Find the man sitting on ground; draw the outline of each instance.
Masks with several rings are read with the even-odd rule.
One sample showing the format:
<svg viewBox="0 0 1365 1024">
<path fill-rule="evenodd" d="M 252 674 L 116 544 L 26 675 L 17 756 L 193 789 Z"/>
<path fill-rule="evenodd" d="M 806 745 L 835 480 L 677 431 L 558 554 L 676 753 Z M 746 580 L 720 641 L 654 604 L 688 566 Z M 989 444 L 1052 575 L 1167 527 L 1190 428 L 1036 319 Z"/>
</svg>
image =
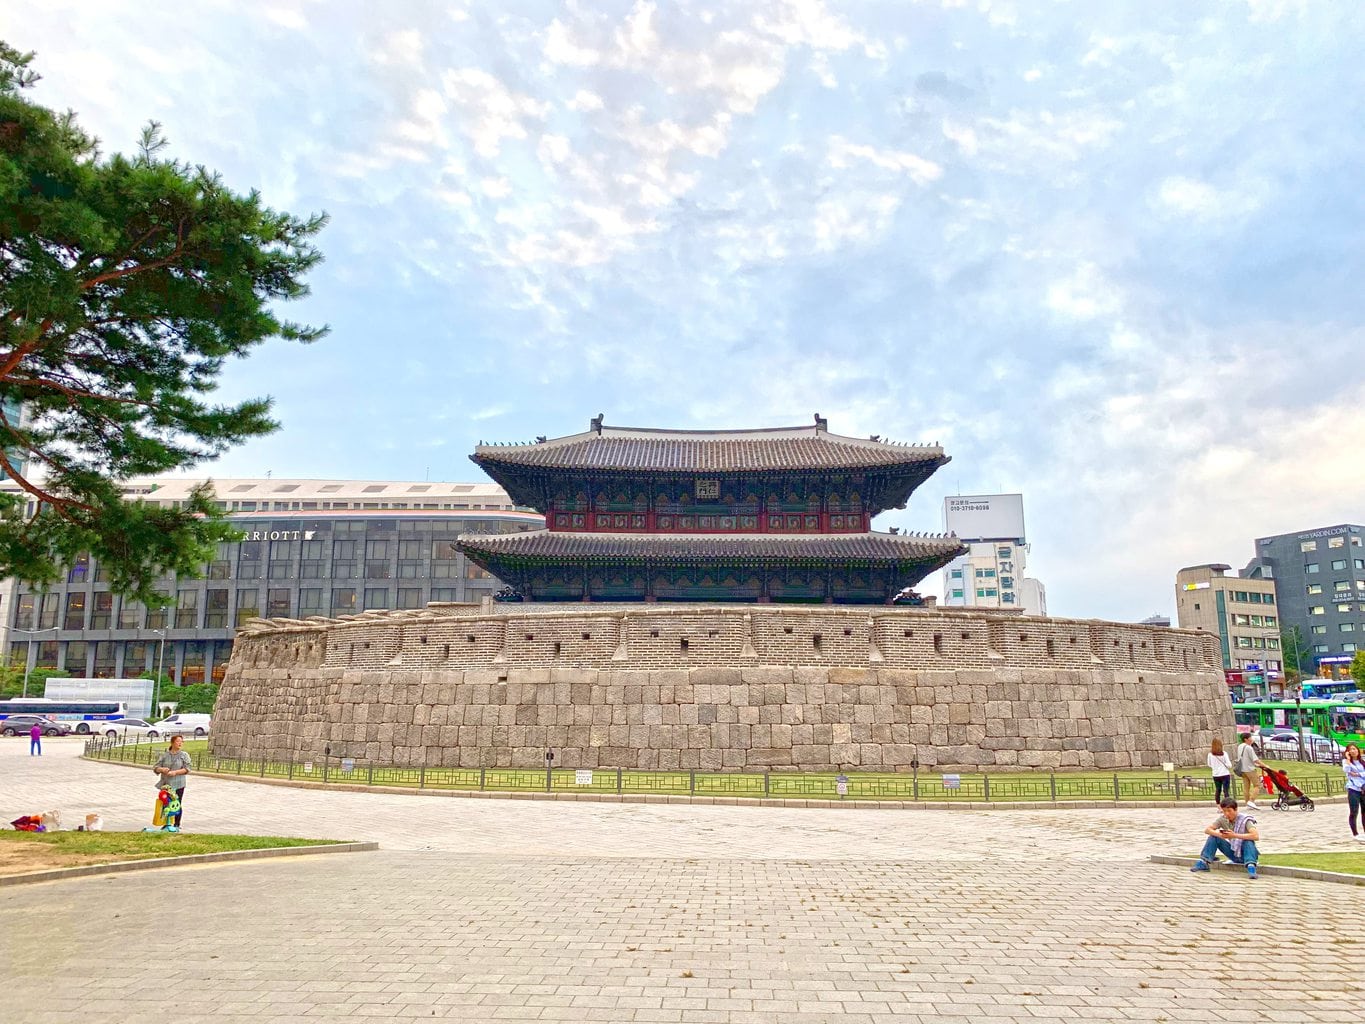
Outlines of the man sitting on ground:
<svg viewBox="0 0 1365 1024">
<path fill-rule="evenodd" d="M 1225 797 L 1220 803 L 1220 814 L 1205 831 L 1207 838 L 1198 860 L 1190 871 L 1197 872 L 1207 872 L 1218 853 L 1222 853 L 1234 864 L 1245 864 L 1249 879 L 1257 878 L 1257 870 L 1259 833 L 1254 818 L 1244 813 L 1239 813 L 1237 800 Z"/>
</svg>

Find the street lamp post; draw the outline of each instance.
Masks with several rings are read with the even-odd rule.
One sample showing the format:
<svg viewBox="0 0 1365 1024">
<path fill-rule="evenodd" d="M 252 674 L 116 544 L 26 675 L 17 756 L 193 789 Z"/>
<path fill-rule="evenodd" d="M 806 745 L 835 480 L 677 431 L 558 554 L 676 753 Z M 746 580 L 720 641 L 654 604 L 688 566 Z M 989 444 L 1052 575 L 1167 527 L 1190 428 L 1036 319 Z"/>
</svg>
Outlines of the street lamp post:
<svg viewBox="0 0 1365 1024">
<path fill-rule="evenodd" d="M 149 631 L 159 636 L 159 645 L 156 675 L 154 682 L 152 701 L 152 712 L 154 716 L 158 713 L 158 703 L 159 689 L 164 663 L 164 649 L 167 629 L 151 629 Z"/>
<path fill-rule="evenodd" d="M 21 633 L 27 636 L 27 641 L 22 696 L 26 698 L 32 658 L 32 644 L 34 636 L 49 632 L 55 633 L 59 632 L 59 627 L 50 627 L 36 630 L 11 629 L 10 633 Z"/>
</svg>

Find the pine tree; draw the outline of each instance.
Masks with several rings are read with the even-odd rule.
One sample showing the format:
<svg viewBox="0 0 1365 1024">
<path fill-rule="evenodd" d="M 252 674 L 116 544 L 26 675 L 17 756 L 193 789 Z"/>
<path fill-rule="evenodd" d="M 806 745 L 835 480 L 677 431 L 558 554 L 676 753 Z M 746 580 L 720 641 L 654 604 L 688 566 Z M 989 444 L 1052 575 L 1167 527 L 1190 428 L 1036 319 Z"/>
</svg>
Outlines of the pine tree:
<svg viewBox="0 0 1365 1024">
<path fill-rule="evenodd" d="M 178 510 L 123 498 L 120 480 L 187 469 L 240 443 L 276 430 L 267 398 L 217 405 L 211 399 L 224 363 L 272 337 L 311 343 L 326 331 L 278 318 L 276 305 L 308 294 L 302 278 L 322 260 L 313 242 L 326 216 L 297 217 L 266 208 L 257 192 L 233 193 L 215 172 L 168 158 L 160 124 L 149 123 L 133 156 L 103 156 L 70 112 L 59 114 L 28 99 L 38 76 L 28 68 L 33 58 L 0 42 L 0 399 L 23 403 L 23 423 L 0 410 L 0 470 L 22 493 L 0 495 L 0 573 L 39 586 L 50 584 L 77 554 L 88 551 L 102 564 L 112 588 L 153 605 L 160 602 L 151 584 L 163 572 L 197 575 L 215 543 L 234 535 L 205 487 Z"/>
</svg>

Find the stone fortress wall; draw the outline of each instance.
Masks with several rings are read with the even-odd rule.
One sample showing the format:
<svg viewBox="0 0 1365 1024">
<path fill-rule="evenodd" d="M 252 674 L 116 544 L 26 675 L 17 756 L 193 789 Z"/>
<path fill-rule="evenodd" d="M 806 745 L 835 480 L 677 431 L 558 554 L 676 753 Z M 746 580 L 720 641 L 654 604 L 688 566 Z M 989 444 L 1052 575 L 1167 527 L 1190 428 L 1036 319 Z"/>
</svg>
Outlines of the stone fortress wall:
<svg viewBox="0 0 1365 1024">
<path fill-rule="evenodd" d="M 376 612 L 337 619 L 251 620 L 239 635 L 214 717 L 213 748 L 219 755 L 256 758 L 351 757 L 361 764 L 544 767 L 547 749 L 561 767 L 729 770 L 910 770 L 912 763 L 945 769 L 1100 768 L 1202 763 L 1213 735 L 1232 738 L 1233 722 L 1215 636 L 1179 629 L 929 608 L 750 605 L 593 605 L 435 606 L 412 612 Z"/>
</svg>

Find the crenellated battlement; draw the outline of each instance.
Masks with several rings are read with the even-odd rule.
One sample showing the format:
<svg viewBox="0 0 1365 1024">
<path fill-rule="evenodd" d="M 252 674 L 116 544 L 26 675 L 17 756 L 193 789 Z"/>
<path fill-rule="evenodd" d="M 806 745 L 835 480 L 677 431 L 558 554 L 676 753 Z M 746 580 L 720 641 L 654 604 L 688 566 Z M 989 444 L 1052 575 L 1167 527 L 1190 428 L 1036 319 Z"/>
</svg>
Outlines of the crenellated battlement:
<svg viewBox="0 0 1365 1024">
<path fill-rule="evenodd" d="M 233 664 L 258 668 L 317 667 L 367 671 L 482 667 L 652 669 L 716 666 L 800 665 L 935 670 L 965 668 L 1074 668 L 1190 672 L 1217 670 L 1220 664 L 1216 636 L 1195 631 L 1087 620 L 1007 616 L 978 611 L 934 608 L 741 605 L 635 605 L 510 612 L 485 612 L 474 606 L 444 605 L 411 612 L 379 612 L 335 619 L 251 620 L 239 635 Z"/>
</svg>

